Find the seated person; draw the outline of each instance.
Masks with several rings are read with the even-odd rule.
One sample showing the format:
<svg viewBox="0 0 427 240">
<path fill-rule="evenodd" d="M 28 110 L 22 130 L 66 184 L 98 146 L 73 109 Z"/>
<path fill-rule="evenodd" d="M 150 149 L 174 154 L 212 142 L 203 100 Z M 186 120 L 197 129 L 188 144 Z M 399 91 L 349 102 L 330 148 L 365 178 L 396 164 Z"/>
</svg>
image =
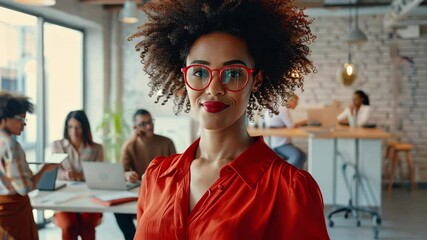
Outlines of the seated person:
<svg viewBox="0 0 427 240">
<path fill-rule="evenodd" d="M 353 103 L 348 106 L 343 112 L 338 115 L 337 119 L 340 124 L 354 126 L 361 126 L 368 123 L 370 115 L 369 98 L 367 94 L 361 90 L 359 90 L 354 92 L 353 97 Z"/>
<path fill-rule="evenodd" d="M 102 145 L 98 144 L 93 141 L 89 122 L 85 112 L 81 111 L 73 111 L 68 114 L 65 121 L 64 134 L 64 138 L 53 143 L 52 150 L 53 153 L 68 153 L 68 158 L 61 163 L 58 172 L 58 180 L 80 181 L 84 181 L 84 175 L 82 169 L 82 161 L 104 161 L 104 158 Z M 57 212 L 54 216 L 56 224 L 62 229 L 62 239 L 66 240 L 70 239 L 77 240 L 80 234 L 82 240 L 95 240 L 95 227 L 101 222 L 102 213 L 84 213 L 62 212 Z"/>
<path fill-rule="evenodd" d="M 126 180 L 130 182 L 135 182 L 141 178 L 151 161 L 158 156 L 169 156 L 176 153 L 175 147 L 172 141 L 166 137 L 154 134 L 154 121 L 149 112 L 143 109 L 138 109 L 133 116 L 134 126 L 133 124 L 134 133 L 132 137 L 123 144 L 120 159 L 126 172 Z M 125 214 L 115 213 L 116 221 L 126 240 L 130 240 L 134 239 L 136 229 L 132 218 L 136 218 L 136 214 Z"/>
<path fill-rule="evenodd" d="M 290 138 L 278 136 L 271 136 L 271 148 L 279 155 L 287 160 L 291 164 L 299 169 L 303 169 L 304 164 L 306 160 L 306 154 L 300 149 L 293 145 Z M 295 109 L 298 103 L 299 98 L 297 95 L 293 95 L 289 100 L 286 106 L 279 107 L 279 114 L 271 116 L 266 115 L 264 120 L 265 120 L 266 127 L 281 127 L 292 128 L 296 127 L 292 119 L 289 109 Z"/>
</svg>

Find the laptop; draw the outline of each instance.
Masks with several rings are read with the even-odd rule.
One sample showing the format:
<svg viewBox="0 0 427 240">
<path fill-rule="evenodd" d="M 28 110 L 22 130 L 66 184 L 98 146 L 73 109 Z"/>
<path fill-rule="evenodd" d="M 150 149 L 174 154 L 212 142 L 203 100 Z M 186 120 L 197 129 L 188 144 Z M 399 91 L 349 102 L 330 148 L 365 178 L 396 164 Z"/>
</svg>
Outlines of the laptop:
<svg viewBox="0 0 427 240">
<path fill-rule="evenodd" d="M 54 191 L 61 188 L 66 186 L 66 184 L 65 183 L 59 184 L 57 184 L 57 180 L 56 182 L 57 176 L 58 168 L 55 168 L 54 170 L 44 173 L 40 180 L 39 181 L 36 188 L 39 190 L 44 191 Z M 48 160 L 44 162 L 47 163 L 55 163 L 59 164 L 68 157 L 68 154 L 62 153 L 54 153 L 50 156 L 52 157 Z"/>
<path fill-rule="evenodd" d="M 307 125 L 310 127 L 315 127 L 317 128 L 307 129 L 306 128 L 306 132 L 310 134 L 323 134 L 333 132 L 338 123 L 337 118 L 337 116 L 338 112 L 336 108 L 332 107 L 326 107 L 324 108 L 311 108 L 307 109 Z"/>
<path fill-rule="evenodd" d="M 122 164 L 99 162 L 82 162 L 84 174 L 87 186 L 92 189 L 113 190 L 129 190 L 134 188 L 139 187 L 140 183 L 139 181 L 135 183 L 126 182 L 124 170 Z"/>
<path fill-rule="evenodd" d="M 307 109 L 307 122 L 308 126 L 318 126 L 324 128 L 335 128 L 338 122 L 337 119 L 337 109 L 332 107 L 328 107 L 324 108 L 311 108 Z"/>
<path fill-rule="evenodd" d="M 57 184 L 56 177 L 57 179 L 57 176 L 58 168 L 56 168 L 51 171 L 47 172 L 45 172 L 39 181 L 36 188 L 39 190 L 44 191 L 54 191 L 66 186 L 66 184 L 65 183 Z"/>
</svg>

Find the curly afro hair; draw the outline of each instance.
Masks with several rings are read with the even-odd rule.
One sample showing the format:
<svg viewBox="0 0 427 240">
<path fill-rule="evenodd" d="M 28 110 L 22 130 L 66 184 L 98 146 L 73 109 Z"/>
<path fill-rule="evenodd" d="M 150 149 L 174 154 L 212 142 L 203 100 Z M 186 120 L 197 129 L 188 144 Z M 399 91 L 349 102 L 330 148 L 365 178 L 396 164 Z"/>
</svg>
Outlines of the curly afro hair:
<svg viewBox="0 0 427 240">
<path fill-rule="evenodd" d="M 0 91 L 0 120 L 2 120 L 8 118 L 12 118 L 17 115 L 23 114 L 27 112 L 32 113 L 34 112 L 34 106 L 31 102 L 29 98 L 23 95 L 19 94 L 14 94 L 4 91 Z"/>
<path fill-rule="evenodd" d="M 313 22 L 290 0 L 168 0 L 145 4 L 143 9 L 150 21 L 138 28 L 137 32 L 130 36 L 128 40 L 140 39 L 135 48 L 140 52 L 141 62 L 144 66 L 144 70 L 149 76 L 150 98 L 155 93 L 162 92 L 157 97 L 156 102 L 162 101 L 164 105 L 173 95 L 175 104 L 174 111 L 177 115 L 180 111 L 190 112 L 190 106 L 182 73 L 180 69 L 185 66 L 187 55 L 194 42 L 201 36 L 214 32 L 224 32 L 240 38 L 248 44 L 250 53 L 255 59 L 255 69 L 262 70 L 264 80 L 259 90 L 251 94 L 247 110 L 248 116 L 252 119 L 255 111 L 266 108 L 277 115 L 279 105 L 283 105 L 294 92 L 297 87 L 302 88 L 304 75 L 316 70 L 308 57 L 310 51 L 307 45 L 314 41 L 315 37 L 308 26 Z"/>
</svg>

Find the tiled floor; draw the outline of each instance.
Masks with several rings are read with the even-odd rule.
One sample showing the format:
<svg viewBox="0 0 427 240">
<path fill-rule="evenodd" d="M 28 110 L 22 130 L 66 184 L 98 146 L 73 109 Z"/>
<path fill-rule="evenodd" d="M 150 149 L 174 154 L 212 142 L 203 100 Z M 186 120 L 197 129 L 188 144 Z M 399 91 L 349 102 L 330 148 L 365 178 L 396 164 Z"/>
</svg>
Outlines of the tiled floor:
<svg viewBox="0 0 427 240">
<path fill-rule="evenodd" d="M 421 189 L 414 192 L 409 192 L 402 190 L 395 189 L 392 196 L 388 197 L 384 192 L 383 197 L 382 225 L 380 229 L 379 239 L 390 240 L 422 240 L 427 239 L 427 189 Z M 373 239 L 372 221 L 368 218 L 363 218 L 361 227 L 356 227 L 356 222 L 352 219 L 344 219 L 343 214 L 334 217 L 335 226 L 329 229 L 330 238 L 333 240 L 362 240 Z M 123 238 L 112 214 L 106 212 L 102 223 L 97 229 L 97 239 L 104 240 L 121 240 Z M 40 240 L 56 240 L 61 239 L 61 232 L 56 226 L 50 224 L 44 229 L 39 231 Z M 332 209 L 328 208 L 325 211 L 325 215 Z"/>
<path fill-rule="evenodd" d="M 388 196 L 384 191 L 382 202 L 383 206 L 382 211 L 382 224 L 380 228 L 379 239 L 396 240 L 423 240 L 427 239 L 427 190 L 423 189 L 412 192 L 409 192 L 405 190 L 395 189 L 392 195 Z M 356 227 L 356 222 L 352 219 L 344 219 L 343 214 L 334 217 L 335 226 L 333 228 L 329 228 L 330 238 L 334 240 L 360 240 L 373 239 L 372 220 L 367 216 L 362 222 L 361 227 Z M 328 208 L 324 213 L 329 213 Z"/>
</svg>

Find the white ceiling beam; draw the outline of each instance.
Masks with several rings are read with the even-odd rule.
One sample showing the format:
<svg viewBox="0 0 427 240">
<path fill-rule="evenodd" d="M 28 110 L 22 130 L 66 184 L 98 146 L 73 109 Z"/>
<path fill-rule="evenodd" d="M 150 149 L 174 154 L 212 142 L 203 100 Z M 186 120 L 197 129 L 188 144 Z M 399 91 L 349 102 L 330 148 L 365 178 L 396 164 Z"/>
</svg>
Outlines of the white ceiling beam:
<svg viewBox="0 0 427 240">
<path fill-rule="evenodd" d="M 384 19 L 384 27 L 387 29 L 391 28 L 396 25 L 399 21 L 401 19 L 405 17 L 410 11 L 418 6 L 424 0 L 393 0 L 390 7 L 389 11 L 385 14 Z"/>
</svg>

